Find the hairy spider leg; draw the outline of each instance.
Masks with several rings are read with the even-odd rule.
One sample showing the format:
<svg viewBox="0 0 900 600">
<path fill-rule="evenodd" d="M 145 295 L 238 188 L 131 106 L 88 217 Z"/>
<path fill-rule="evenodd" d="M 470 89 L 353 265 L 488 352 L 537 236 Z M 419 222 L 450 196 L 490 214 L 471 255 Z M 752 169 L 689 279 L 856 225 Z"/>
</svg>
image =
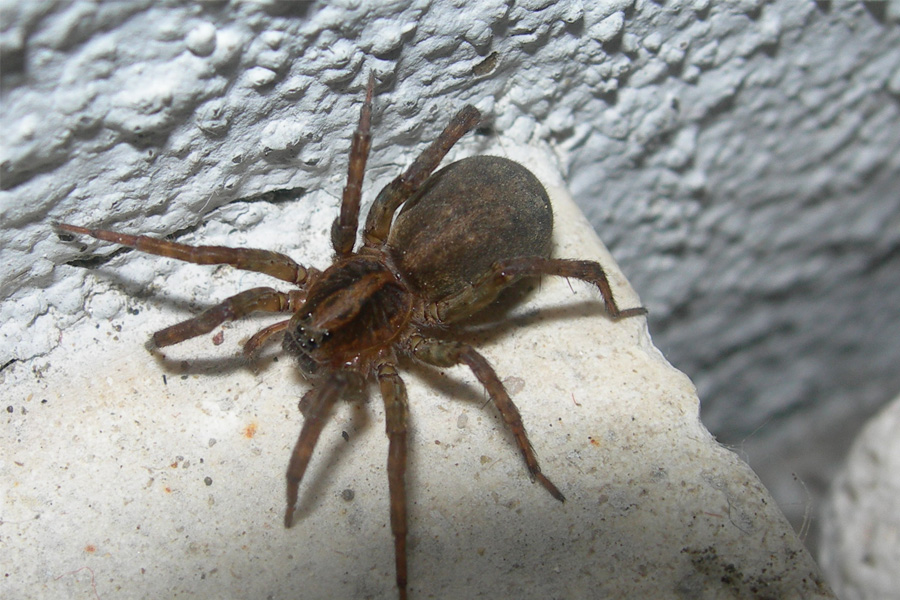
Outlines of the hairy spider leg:
<svg viewBox="0 0 900 600">
<path fill-rule="evenodd" d="M 363 237 L 365 246 L 374 247 L 382 245 L 388 236 L 394 214 L 401 204 L 411 197 L 435 170 L 447 153 L 462 136 L 476 126 L 481 119 L 481 114 L 474 106 L 466 105 L 453 117 L 448 125 L 441 133 L 414 161 L 408 169 L 381 190 L 368 213 Z"/>
<path fill-rule="evenodd" d="M 389 485 L 391 526 L 395 545 L 395 563 L 396 583 L 399 593 L 400 600 L 407 599 L 407 555 L 406 551 L 407 531 L 407 505 L 405 483 L 405 475 L 407 463 L 407 426 L 409 410 L 406 388 L 394 365 L 390 363 L 382 363 L 377 368 L 376 375 L 385 407 L 386 421 L 386 431 L 389 441 L 388 462 L 387 466 Z"/>
<path fill-rule="evenodd" d="M 298 290 L 285 293 L 266 287 L 260 287 L 246 290 L 228 298 L 197 316 L 168 327 L 154 333 L 152 339 L 155 346 L 160 348 L 176 344 L 191 338 L 208 333 L 223 322 L 240 319 L 254 312 L 295 312 L 302 303 L 306 293 Z"/>
<path fill-rule="evenodd" d="M 448 367 L 465 363 L 485 388 L 514 437 L 533 479 L 539 481 L 557 501 L 565 502 L 565 498 L 556 486 L 542 473 L 532 446 L 528 438 L 520 413 L 490 363 L 470 345 L 459 342 L 435 340 L 418 335 L 412 335 L 409 344 L 411 353 L 423 362 L 440 367 Z"/>
<path fill-rule="evenodd" d="M 283 524 L 288 528 L 292 527 L 294 514 L 298 497 L 299 486 L 307 468 L 313 451 L 333 406 L 352 384 L 360 385 L 360 376 L 354 372 L 341 370 L 332 372 L 304 395 L 299 404 L 303 407 L 304 422 L 291 456 L 286 474 L 287 482 L 287 506 Z"/>
<path fill-rule="evenodd" d="M 67 232 L 86 235 L 105 241 L 116 243 L 150 254 L 177 259 L 186 262 L 203 265 L 226 264 L 238 269 L 262 273 L 278 279 L 299 285 L 305 284 L 308 274 L 308 270 L 283 254 L 263 249 L 235 248 L 216 246 L 192 246 L 142 235 L 136 236 L 105 230 L 86 228 L 57 222 L 54 227 Z"/>
<path fill-rule="evenodd" d="M 442 323 L 450 323 L 471 315 L 490 304 L 502 290 L 523 276 L 536 276 L 547 275 L 578 279 L 596 286 L 604 300 L 608 315 L 614 320 L 647 314 L 647 309 L 643 307 L 620 309 L 616 302 L 607 276 L 599 263 L 591 261 L 534 257 L 520 257 L 498 261 L 474 283 L 434 304 L 429 310 L 431 316 Z"/>
<path fill-rule="evenodd" d="M 274 335 L 287 329 L 292 319 L 287 319 L 270 325 L 259 331 L 246 341 L 242 349 L 245 356 L 252 357 L 259 349 L 266 342 Z"/>
<path fill-rule="evenodd" d="M 347 183 L 343 190 L 342 202 L 339 216 L 333 222 L 331 235 L 334 249 L 338 258 L 349 256 L 352 252 L 356 237 L 362 185 L 371 144 L 370 128 L 371 124 L 372 101 L 374 85 L 374 74 L 370 73 L 367 85 L 365 99 L 360 112 L 359 122 L 356 130 L 353 135 L 349 157 Z"/>
</svg>

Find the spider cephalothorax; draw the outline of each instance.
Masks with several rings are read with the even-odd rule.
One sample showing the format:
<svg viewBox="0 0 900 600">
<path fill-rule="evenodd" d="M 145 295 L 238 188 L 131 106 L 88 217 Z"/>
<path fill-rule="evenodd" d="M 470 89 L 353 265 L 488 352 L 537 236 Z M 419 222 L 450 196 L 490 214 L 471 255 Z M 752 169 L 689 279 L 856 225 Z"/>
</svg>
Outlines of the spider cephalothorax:
<svg viewBox="0 0 900 600">
<path fill-rule="evenodd" d="M 485 308 L 510 284 L 522 278 L 552 275 L 580 279 L 597 286 L 613 319 L 645 314 L 644 307 L 619 310 L 600 263 L 549 257 L 553 220 L 549 198 L 537 178 L 521 165 L 501 157 L 475 156 L 434 171 L 451 147 L 480 121 L 480 113 L 470 105 L 460 110 L 434 142 L 406 170 L 379 193 L 368 214 L 361 247 L 354 252 L 362 183 L 370 145 L 370 124 L 374 80 L 370 77 L 356 132 L 353 137 L 340 214 L 331 230 L 335 261 L 324 272 L 305 268 L 285 255 L 265 250 L 185 245 L 174 242 L 62 224 L 59 229 L 129 246 L 145 252 L 199 264 L 227 264 L 239 269 L 260 272 L 297 286 L 287 293 L 263 286 L 237 294 L 198 316 L 154 333 L 153 343 L 162 348 L 211 331 L 220 324 L 258 311 L 288 313 L 292 316 L 263 329 L 245 342 L 244 351 L 250 355 L 275 334 L 282 334 L 284 351 L 294 356 L 314 384 L 300 402 L 305 420 L 288 465 L 286 527 L 291 527 L 300 483 L 334 402 L 372 377 L 378 382 L 386 412 L 391 524 L 395 542 L 396 580 L 400 599 L 407 596 L 406 534 L 407 522 L 405 483 L 408 406 L 406 390 L 397 370 L 400 359 L 411 359 L 439 367 L 467 365 L 487 391 L 513 436 L 530 472 L 554 497 L 563 502 L 563 495 L 541 471 L 517 409 L 491 365 L 469 344 L 437 338 L 434 334 Z"/>
</svg>

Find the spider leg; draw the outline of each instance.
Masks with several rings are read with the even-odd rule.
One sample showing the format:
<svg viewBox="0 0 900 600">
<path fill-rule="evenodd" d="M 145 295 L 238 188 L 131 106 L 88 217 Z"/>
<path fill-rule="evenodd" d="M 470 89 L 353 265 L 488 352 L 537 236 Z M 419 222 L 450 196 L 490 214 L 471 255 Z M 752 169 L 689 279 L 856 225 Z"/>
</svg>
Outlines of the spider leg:
<svg viewBox="0 0 900 600">
<path fill-rule="evenodd" d="M 273 324 L 259 331 L 246 341 L 243 347 L 243 352 L 245 356 L 252 357 L 259 349 L 262 345 L 268 341 L 270 337 L 287 329 L 290 323 L 290 318 Z"/>
<path fill-rule="evenodd" d="M 230 297 L 193 318 L 181 322 L 154 333 L 152 339 L 154 345 L 159 348 L 169 346 L 208 333 L 223 322 L 240 319 L 255 311 L 276 312 L 295 311 L 302 302 L 304 293 L 299 290 L 284 293 L 265 287 L 250 289 Z"/>
<path fill-rule="evenodd" d="M 399 591 L 400 600 L 406 600 L 407 572 L 406 539 L 407 535 L 407 506 L 405 484 L 405 475 L 407 463 L 407 436 L 408 404 L 406 388 L 394 365 L 383 362 L 378 368 L 376 374 L 385 406 L 386 418 L 386 431 L 389 439 L 388 470 L 390 501 L 391 526 L 395 544 L 395 556 L 396 584 Z"/>
<path fill-rule="evenodd" d="M 360 112 L 359 122 L 352 139 L 349 157 L 347 182 L 343 192 L 340 214 L 333 223 L 331 235 L 333 246 L 338 257 L 342 258 L 348 256 L 352 251 L 356 236 L 362 184 L 371 143 L 370 129 L 374 83 L 374 74 L 370 73 L 366 90 L 366 97 Z"/>
<path fill-rule="evenodd" d="M 313 451 L 327 419 L 336 401 L 356 379 L 350 371 L 335 371 L 306 393 L 300 402 L 304 409 L 304 422 L 291 456 L 286 474 L 287 482 L 287 505 L 284 521 L 285 527 L 290 528 L 293 524 L 293 517 L 297 502 L 299 485 L 307 468 Z"/>
<path fill-rule="evenodd" d="M 90 236 L 100 240 L 111 242 L 130 247 L 142 252 L 202 265 L 225 264 L 243 270 L 263 273 L 281 280 L 300 285 L 304 283 L 309 275 L 307 270 L 287 256 L 273 251 L 245 248 L 234 248 L 218 246 L 192 246 L 146 236 L 136 236 L 105 230 L 86 228 L 57 222 L 55 227 L 66 232 Z"/>
<path fill-rule="evenodd" d="M 643 307 L 620 309 L 617 304 L 607 276 L 599 263 L 592 261 L 546 258 L 535 256 L 506 259 L 497 262 L 473 284 L 434 304 L 431 309 L 431 317 L 442 323 L 450 323 L 474 314 L 495 300 L 502 290 L 523 276 L 549 275 L 579 279 L 596 286 L 604 300 L 609 316 L 616 320 L 623 318 L 647 314 L 647 309 Z"/>
<path fill-rule="evenodd" d="M 368 213 L 364 233 L 364 242 L 366 246 L 377 246 L 383 243 L 387 238 L 395 211 L 410 197 L 433 172 L 450 149 L 463 135 L 475 127 L 481 119 L 481 113 L 471 105 L 466 105 L 453 117 L 448 125 L 434 141 L 416 158 L 411 166 L 401 175 L 396 178 L 379 193 Z"/>
<path fill-rule="evenodd" d="M 519 412 L 493 368 L 487 360 L 471 346 L 458 342 L 427 339 L 420 335 L 413 335 L 410 339 L 409 346 L 413 355 L 424 362 L 441 367 L 446 367 L 462 364 L 468 366 L 487 391 L 514 437 L 533 479 L 537 479 L 557 501 L 565 501 L 564 496 L 552 482 L 542 473 L 532 446 L 528 438 Z"/>
</svg>

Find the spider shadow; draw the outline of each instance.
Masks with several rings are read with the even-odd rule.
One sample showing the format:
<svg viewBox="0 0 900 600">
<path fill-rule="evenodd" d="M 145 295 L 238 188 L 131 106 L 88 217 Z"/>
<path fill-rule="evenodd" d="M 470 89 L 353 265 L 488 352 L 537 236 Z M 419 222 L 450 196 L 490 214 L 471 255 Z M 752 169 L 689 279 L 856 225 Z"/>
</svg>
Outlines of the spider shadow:
<svg viewBox="0 0 900 600">
<path fill-rule="evenodd" d="M 326 435 L 334 434 L 336 430 L 326 426 L 316 445 L 310 465 L 316 464 L 314 470 L 307 471 L 300 488 L 293 519 L 294 527 L 314 511 L 323 500 L 327 491 L 337 497 L 346 486 L 335 485 L 335 468 L 344 458 L 345 454 L 354 452 L 353 444 L 368 434 L 373 422 L 368 407 L 373 397 L 373 385 L 367 380 L 358 389 L 351 388 L 346 395 L 337 402 L 328 419 L 333 420 L 342 405 L 346 405 L 351 412 L 348 419 L 352 425 L 352 432 L 342 431 L 339 436 L 343 439 L 334 439 L 327 449 L 323 448 Z M 311 382 L 303 377 L 298 368 L 292 373 L 296 383 L 304 388 L 304 394 L 313 387 Z M 383 441 L 387 444 L 386 434 Z M 299 426 L 297 430 L 298 436 L 300 431 Z M 304 412 L 300 407 L 299 412 Z"/>
<path fill-rule="evenodd" d="M 540 286 L 540 281 L 524 280 L 502 292 L 498 300 L 485 309 L 454 325 L 453 331 L 433 330 L 427 333 L 438 339 L 453 340 L 467 343 L 477 350 L 483 345 L 502 341 L 519 329 L 540 323 L 579 318 L 608 318 L 602 299 L 592 296 L 575 302 L 520 310 L 524 301 L 535 294 Z M 367 382 L 358 390 L 352 390 L 344 400 L 350 407 L 353 433 L 348 439 L 319 439 L 314 459 L 318 466 L 304 478 L 294 515 L 294 526 L 311 515 L 325 498 L 326 492 L 339 496 L 341 486 L 335 483 L 335 468 L 353 448 L 356 439 L 367 434 L 373 422 L 367 406 L 379 392 L 371 382 Z M 247 357 L 241 352 L 212 354 L 198 358 L 194 349 L 190 358 L 171 357 L 148 341 L 147 348 L 166 372 L 177 375 L 211 375 L 224 376 L 249 368 L 258 379 L 277 363 L 288 362 L 288 368 L 293 367 L 290 360 L 273 342 L 257 356 Z M 513 455 L 518 454 L 513 433 L 502 422 L 500 415 L 483 388 L 470 371 L 448 374 L 447 370 L 407 358 L 401 361 L 403 370 L 411 373 L 440 396 L 472 406 L 494 421 L 505 437 Z M 135 284 L 126 278 L 112 273 L 109 277 L 128 293 L 156 306 L 163 305 L 184 310 L 189 316 L 198 314 L 204 309 L 185 299 L 134 292 Z M 225 330 L 242 345 L 251 334 L 244 335 L 245 330 L 256 331 L 272 321 L 272 314 L 258 319 L 252 317 L 239 321 L 244 325 L 240 330 L 229 326 Z M 407 471 L 407 504 L 413 506 L 419 486 L 413 468 Z M 312 385 L 297 368 L 292 368 L 292 378 L 298 387 L 297 402 Z M 416 409 L 417 398 L 410 396 L 410 429 L 415 433 L 415 419 L 423 412 Z M 518 374 L 504 372 L 503 365 L 491 361 L 499 379 Z M 416 458 L 416 444 L 409 444 L 407 460 L 413 465 Z M 326 428 L 327 434 L 335 434 L 335 428 Z M 248 325 L 255 322 L 262 323 L 259 328 Z M 339 409 L 332 410 L 332 418 Z"/>
<path fill-rule="evenodd" d="M 153 344 L 152 337 L 147 340 L 145 347 L 163 369 L 170 374 L 183 375 L 218 376 L 225 376 L 244 370 L 249 370 L 256 377 L 262 376 L 276 365 L 286 361 L 280 350 L 276 351 L 269 349 L 248 357 L 240 349 L 250 336 L 249 334 L 240 336 L 237 343 L 239 347 L 233 351 L 231 346 L 218 354 L 213 353 L 199 357 L 194 354 L 189 358 L 173 357 L 166 353 L 166 348 L 160 349 Z M 219 348 L 212 342 L 213 348 Z"/>
<path fill-rule="evenodd" d="M 461 323 L 456 332 L 437 332 L 436 337 L 467 343 L 477 350 L 486 343 L 499 342 L 512 335 L 518 329 L 539 323 L 586 318 L 609 318 L 603 302 L 598 298 L 589 298 L 570 303 L 560 304 L 547 307 L 533 307 L 517 314 L 512 313 L 520 307 L 523 297 L 531 295 L 537 285 L 532 284 L 513 290 L 480 313 Z M 412 373 L 429 388 L 440 396 L 465 405 L 477 407 L 480 413 L 492 421 L 504 437 L 513 457 L 519 455 L 513 432 L 504 424 L 501 416 L 483 387 L 471 371 L 461 367 L 453 374 L 449 374 L 446 369 L 408 359 L 402 362 L 404 370 Z M 416 478 L 417 469 L 408 469 L 407 474 L 407 493 L 410 506 L 415 504 L 414 497 L 421 488 Z M 500 380 L 520 374 L 505 372 L 502 364 L 488 360 Z M 415 427 L 416 415 L 423 412 L 415 409 L 416 397 L 409 397 L 411 429 Z M 417 444 L 409 444 L 411 464 Z M 513 401 L 519 405 L 523 396 L 510 394 Z M 522 464 L 523 474 L 528 477 L 527 468 Z"/>
<path fill-rule="evenodd" d="M 453 325 L 454 332 L 436 330 L 428 332 L 438 339 L 450 339 L 470 344 L 477 350 L 484 344 L 500 342 L 520 329 L 547 322 L 570 321 L 579 318 L 610 318 L 601 298 L 585 285 L 578 300 L 549 306 L 534 306 L 523 310 L 522 306 L 526 300 L 540 293 L 541 282 L 524 280 L 505 290 L 496 301 L 480 312 Z M 585 291 L 590 297 L 584 297 Z"/>
<path fill-rule="evenodd" d="M 578 317 L 594 317 L 607 318 L 602 301 L 593 298 L 573 303 L 549 307 L 538 307 L 516 315 L 510 313 L 520 307 L 523 298 L 532 294 L 537 285 L 521 282 L 488 308 L 462 323 L 463 327 L 459 333 L 439 332 L 442 339 L 453 339 L 471 344 L 475 348 L 486 342 L 498 341 L 512 334 L 516 329 L 540 322 L 572 319 Z M 347 442 L 335 441 L 327 449 L 322 447 L 324 439 L 320 439 L 313 459 L 318 465 L 315 471 L 307 474 L 300 491 L 293 522 L 295 526 L 313 513 L 323 500 L 326 493 L 337 495 L 344 486 L 335 484 L 335 468 L 344 458 L 345 453 L 354 451 L 353 444 L 356 439 L 366 435 L 374 422 L 367 406 L 380 395 L 376 385 L 368 380 L 362 387 L 343 399 L 351 406 L 354 431 Z M 421 382 L 440 396 L 465 405 L 476 407 L 495 422 L 498 429 L 503 431 L 513 457 L 519 456 L 513 433 L 503 423 L 500 415 L 479 383 L 472 380 L 472 372 L 463 370 L 453 376 L 444 369 L 406 358 L 401 360 L 401 373 L 411 373 Z M 416 476 L 417 469 L 408 468 L 406 475 L 406 501 L 410 511 L 416 505 L 420 486 Z M 416 419 L 424 412 L 415 406 L 422 401 L 414 395 L 409 395 L 410 415 L 408 424 L 411 436 L 416 434 Z M 407 465 L 415 465 L 418 443 L 407 446 Z M 310 384 L 295 370 L 296 382 L 308 389 Z M 382 433 L 385 449 L 389 439 Z M 503 380 L 504 374 L 501 369 L 497 375 Z M 527 470 L 523 464 L 523 475 L 528 476 Z"/>
<path fill-rule="evenodd" d="M 352 411 L 344 414 L 352 428 L 350 432 L 326 427 L 316 445 L 311 466 L 301 485 L 292 523 L 296 525 L 316 510 L 327 494 L 339 496 L 341 490 L 347 487 L 335 485 L 335 471 L 347 452 L 352 452 L 355 441 L 368 433 L 373 421 L 368 409 L 373 393 L 377 394 L 370 382 L 366 382 L 358 389 L 351 389 L 332 409 L 329 420 L 334 420 L 339 411 Z M 225 375 L 249 368 L 260 382 L 264 381 L 263 374 L 277 364 L 288 363 L 281 368 L 290 368 L 290 385 L 297 390 L 296 396 L 288 396 L 286 404 L 288 409 L 303 413 L 300 405 L 304 396 L 316 384 L 304 376 L 301 370 L 292 366 L 290 358 L 281 351 L 280 346 L 277 351 L 270 351 L 261 356 L 250 358 L 243 355 L 184 360 L 169 358 L 159 350 L 150 349 L 156 360 L 167 372 L 185 375 Z M 300 416 L 296 421 L 295 436 L 299 436 L 305 416 Z M 292 439 L 283 459 L 286 468 L 294 444 Z M 285 397 L 276 398 L 283 401 Z"/>
<path fill-rule="evenodd" d="M 150 331 L 144 347 L 169 375 L 227 375 L 249 368 L 255 376 L 263 374 L 280 361 L 280 343 L 278 351 L 271 351 L 271 343 L 251 357 L 243 354 L 242 347 L 252 334 L 279 320 L 283 320 L 287 316 L 268 313 L 261 313 L 241 320 L 218 326 L 211 332 L 184 341 L 194 346 L 189 350 L 181 351 L 181 343 L 173 345 L 175 356 L 170 356 L 168 347 L 158 349 L 152 341 L 152 335 L 158 330 Z M 90 271 L 97 277 L 106 280 L 116 289 L 121 291 L 130 299 L 137 299 L 156 310 L 169 309 L 178 310 L 185 314 L 178 316 L 172 315 L 171 322 L 161 326 L 164 328 L 197 316 L 205 310 L 217 304 L 215 299 L 201 306 L 183 296 L 176 296 L 169 292 L 162 294 L 154 293 L 118 272 L 97 269 Z M 231 339 L 222 344 L 212 341 L 216 334 L 224 331 Z M 140 319 L 137 311 L 121 319 Z M 199 347 L 204 339 L 208 345 L 207 351 Z M 184 356 L 177 356 L 180 351 Z"/>
<path fill-rule="evenodd" d="M 497 343 L 513 335 L 516 330 L 540 323 L 570 320 L 583 317 L 608 318 L 602 302 L 591 299 L 570 304 L 548 307 L 538 307 L 512 316 L 502 307 L 489 307 L 485 312 L 496 312 L 504 317 L 497 320 L 480 318 L 467 322 L 456 332 L 437 332 L 434 337 L 444 340 L 452 340 L 469 344 L 478 352 L 484 344 Z M 482 407 L 491 402 L 483 387 L 477 380 L 472 381 L 474 374 L 463 366 L 457 367 L 463 369 L 458 376 L 447 374 L 447 369 L 407 359 L 403 364 L 404 369 L 413 373 L 429 387 L 444 396 Z M 500 380 L 518 374 L 505 372 L 502 365 L 493 360 L 488 359 Z M 414 404 L 415 400 L 410 397 L 410 403 Z"/>
</svg>

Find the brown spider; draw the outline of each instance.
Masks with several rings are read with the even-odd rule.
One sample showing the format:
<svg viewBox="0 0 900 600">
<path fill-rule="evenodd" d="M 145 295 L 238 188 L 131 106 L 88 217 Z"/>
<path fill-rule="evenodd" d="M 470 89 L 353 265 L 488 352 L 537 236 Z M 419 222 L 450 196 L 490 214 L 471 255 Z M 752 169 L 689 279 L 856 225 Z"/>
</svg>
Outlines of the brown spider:
<svg viewBox="0 0 900 600">
<path fill-rule="evenodd" d="M 580 279 L 597 286 L 613 319 L 646 314 L 644 307 L 619 310 L 602 266 L 597 262 L 549 258 L 553 219 L 549 198 L 537 178 L 523 166 L 502 157 L 478 156 L 460 160 L 432 174 L 451 147 L 480 121 L 480 113 L 469 104 L 460 110 L 438 137 L 405 172 L 380 191 L 368 214 L 361 247 L 354 253 L 362 183 L 370 145 L 370 127 L 374 79 L 370 75 L 357 129 L 352 138 L 348 174 L 339 217 L 334 221 L 331 236 L 336 255 L 333 264 L 323 272 L 305 268 L 283 254 L 257 249 L 191 245 L 58 223 L 59 229 L 135 248 L 140 251 L 198 264 L 227 264 L 239 269 L 261 272 L 299 287 L 285 293 L 265 286 L 241 292 L 193 318 L 156 332 L 152 339 L 157 347 L 169 346 L 209 332 L 223 322 L 242 318 L 256 311 L 290 313 L 290 317 L 255 333 L 242 350 L 250 356 L 275 334 L 283 333 L 283 347 L 315 383 L 300 402 L 304 423 L 288 464 L 285 527 L 291 527 L 299 488 L 319 436 L 336 400 L 374 376 L 385 403 L 391 523 L 395 544 L 396 583 L 401 600 L 407 597 L 407 509 L 405 489 L 408 406 L 405 384 L 397 372 L 398 358 L 412 358 L 437 367 L 466 364 L 485 388 L 512 433 L 533 479 L 539 481 L 556 500 L 565 501 L 559 489 L 542 473 L 518 411 L 490 363 L 469 344 L 436 338 L 438 332 L 492 304 L 502 290 L 523 277 L 549 275 Z"/>
</svg>

